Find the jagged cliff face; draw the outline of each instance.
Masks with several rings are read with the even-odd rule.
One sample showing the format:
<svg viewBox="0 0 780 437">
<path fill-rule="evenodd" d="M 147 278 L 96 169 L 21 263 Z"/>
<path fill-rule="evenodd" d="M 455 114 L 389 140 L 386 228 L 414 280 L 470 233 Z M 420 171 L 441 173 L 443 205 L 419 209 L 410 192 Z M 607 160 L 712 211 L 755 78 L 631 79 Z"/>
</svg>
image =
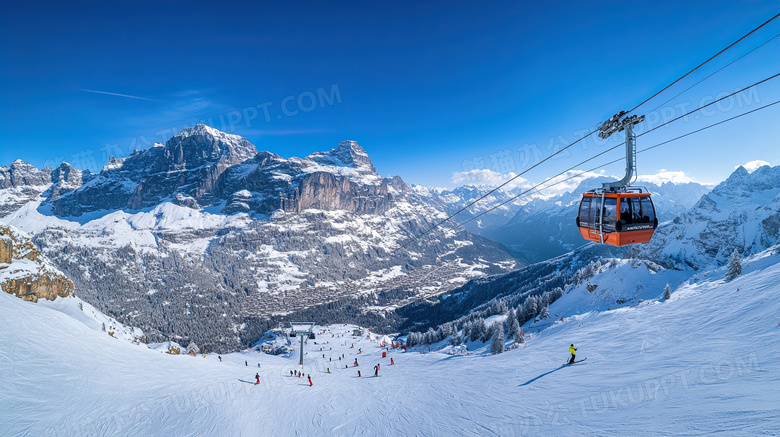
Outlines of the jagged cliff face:
<svg viewBox="0 0 780 437">
<path fill-rule="evenodd" d="M 379 176 L 365 151 L 355 141 L 342 141 L 338 147 L 327 152 L 315 153 L 303 159 L 297 158 L 284 159 L 273 153 L 261 152 L 252 159 L 228 168 L 216 183 L 215 194 L 225 200 L 225 212 L 252 212 L 266 215 L 277 210 L 294 213 L 299 213 L 307 209 L 331 211 L 341 210 L 361 214 L 380 214 L 389 210 L 396 199 L 411 191 L 400 177 L 384 178 Z"/>
<path fill-rule="evenodd" d="M 40 299 L 54 300 L 58 297 L 74 296 L 74 288 L 73 283 L 47 261 L 29 239 L 9 226 L 0 226 L 0 289 L 7 293 L 13 294 L 27 301 L 36 302 Z"/>
</svg>

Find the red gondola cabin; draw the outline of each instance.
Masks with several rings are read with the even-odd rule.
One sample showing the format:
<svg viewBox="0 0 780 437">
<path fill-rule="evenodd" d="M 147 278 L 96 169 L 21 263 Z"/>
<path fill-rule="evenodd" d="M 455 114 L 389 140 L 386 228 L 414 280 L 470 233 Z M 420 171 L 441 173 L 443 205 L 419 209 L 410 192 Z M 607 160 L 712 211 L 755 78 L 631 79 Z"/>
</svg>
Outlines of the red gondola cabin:
<svg viewBox="0 0 780 437">
<path fill-rule="evenodd" d="M 623 246 L 649 242 L 658 223 L 650 193 L 644 192 L 639 188 L 630 187 L 629 190 L 638 190 L 638 192 L 627 191 L 617 192 L 598 190 L 591 191 L 584 194 L 581 202 L 577 219 L 577 224 L 583 238 L 587 240 L 617 246 Z"/>
</svg>

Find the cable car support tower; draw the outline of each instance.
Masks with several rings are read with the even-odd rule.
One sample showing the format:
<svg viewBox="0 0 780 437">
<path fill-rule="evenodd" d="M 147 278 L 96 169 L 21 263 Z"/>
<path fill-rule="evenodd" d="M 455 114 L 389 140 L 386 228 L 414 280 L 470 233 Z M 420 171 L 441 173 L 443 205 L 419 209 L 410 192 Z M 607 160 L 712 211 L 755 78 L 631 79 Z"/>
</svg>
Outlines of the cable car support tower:
<svg viewBox="0 0 780 437">
<path fill-rule="evenodd" d="M 634 115 L 621 119 L 627 112 L 622 110 L 603 123 L 599 130 L 599 138 L 606 139 L 614 133 L 624 131 L 625 129 L 626 135 L 625 143 L 626 147 L 626 173 L 623 179 L 613 182 L 603 184 L 603 191 L 620 192 L 625 191 L 635 179 L 636 175 L 636 136 L 633 131 L 633 127 L 645 120 L 645 115 L 640 116 Z"/>
</svg>

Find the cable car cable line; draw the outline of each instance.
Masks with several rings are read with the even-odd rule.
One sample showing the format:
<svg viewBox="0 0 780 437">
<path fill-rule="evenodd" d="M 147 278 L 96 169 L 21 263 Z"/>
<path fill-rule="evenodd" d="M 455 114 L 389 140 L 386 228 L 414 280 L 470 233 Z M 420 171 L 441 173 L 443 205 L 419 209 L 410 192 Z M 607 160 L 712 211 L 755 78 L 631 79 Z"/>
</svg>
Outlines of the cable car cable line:
<svg viewBox="0 0 780 437">
<path fill-rule="evenodd" d="M 638 108 L 654 98 L 675 84 L 703 66 L 725 52 L 738 43 L 780 16 L 780 13 L 779 13 L 768 20 L 734 42 L 711 57 L 677 79 L 673 82 L 643 101 L 627 112 L 628 113 L 634 112 Z"/>
<path fill-rule="evenodd" d="M 492 189 L 480 197 L 464 206 L 441 221 L 435 224 L 430 228 L 422 233 L 418 236 L 413 236 L 410 241 L 400 246 L 399 249 L 404 247 L 417 238 L 424 236 L 434 229 L 440 226 L 462 212 L 508 184 L 542 164 L 570 147 L 583 140 L 597 131 L 598 130 L 594 130 L 540 161 L 524 171 Z"/>
<path fill-rule="evenodd" d="M 673 97 L 667 100 L 646 113 L 652 113 L 681 95 L 710 78 L 721 71 L 740 60 L 746 56 L 767 44 L 780 36 L 780 32 L 774 36 L 737 58 L 733 60 L 724 66 L 707 76 L 690 86 Z"/>
<path fill-rule="evenodd" d="M 778 73 L 772 76 L 755 83 L 716 100 L 675 118 L 664 123 L 649 130 L 637 135 L 637 137 L 642 136 L 653 131 L 658 129 L 671 123 L 679 120 L 693 113 L 712 105 L 731 97 L 753 87 L 770 80 L 779 77 L 780 73 Z"/>
</svg>

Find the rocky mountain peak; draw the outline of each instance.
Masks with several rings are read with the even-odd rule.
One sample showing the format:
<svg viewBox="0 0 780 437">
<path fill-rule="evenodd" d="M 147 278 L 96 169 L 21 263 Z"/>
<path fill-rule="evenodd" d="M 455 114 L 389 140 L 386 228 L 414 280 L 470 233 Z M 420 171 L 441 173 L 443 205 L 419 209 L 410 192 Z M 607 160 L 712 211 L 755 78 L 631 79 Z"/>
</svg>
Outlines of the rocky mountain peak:
<svg viewBox="0 0 780 437">
<path fill-rule="evenodd" d="M 750 173 L 744 167 L 740 166 L 724 181 L 713 189 L 712 192 L 725 198 L 743 197 L 750 193 L 772 190 L 777 190 L 780 185 L 780 166 L 771 167 L 767 165 L 761 167 Z"/>
<path fill-rule="evenodd" d="M 166 142 L 163 155 L 168 164 L 172 167 L 168 170 L 192 169 L 207 164 L 223 161 L 227 164 L 235 164 L 253 158 L 258 152 L 256 147 L 243 137 L 222 132 L 203 124 L 199 124 L 193 127 L 184 129 Z"/>
<path fill-rule="evenodd" d="M 326 165 L 355 168 L 355 169 L 369 173 L 377 173 L 367 152 L 355 141 L 351 140 L 347 140 L 339 143 L 338 147 L 327 152 L 319 152 L 311 154 L 306 158 L 321 165 Z"/>
<path fill-rule="evenodd" d="M 50 184 L 49 177 L 52 169 L 48 168 L 40 170 L 19 158 L 12 163 L 10 167 L 0 166 L 0 189 L 12 187 L 41 187 Z"/>
<path fill-rule="evenodd" d="M 60 182 L 77 183 L 81 184 L 82 171 L 73 167 L 67 162 L 63 162 L 60 166 L 53 170 L 51 175 L 51 179 L 53 183 Z"/>
</svg>

